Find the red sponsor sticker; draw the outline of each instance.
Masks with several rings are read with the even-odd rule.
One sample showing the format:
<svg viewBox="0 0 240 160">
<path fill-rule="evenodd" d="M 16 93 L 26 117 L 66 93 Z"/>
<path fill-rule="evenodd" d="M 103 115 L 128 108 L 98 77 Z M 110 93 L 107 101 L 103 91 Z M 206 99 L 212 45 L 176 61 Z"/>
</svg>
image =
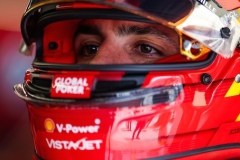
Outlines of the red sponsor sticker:
<svg viewBox="0 0 240 160">
<path fill-rule="evenodd" d="M 240 7 L 240 1 L 238 0 L 217 0 L 217 1 L 224 9 L 229 10 L 234 10 Z M 231 14 L 233 14 L 232 12 Z"/>
<path fill-rule="evenodd" d="M 62 75 L 58 74 L 60 75 L 55 75 L 53 80 L 52 83 L 51 93 L 51 97 L 60 98 L 88 98 L 90 97 L 91 89 L 94 77 L 95 76 L 91 76 L 87 75 L 88 76 L 80 75 Z"/>
</svg>

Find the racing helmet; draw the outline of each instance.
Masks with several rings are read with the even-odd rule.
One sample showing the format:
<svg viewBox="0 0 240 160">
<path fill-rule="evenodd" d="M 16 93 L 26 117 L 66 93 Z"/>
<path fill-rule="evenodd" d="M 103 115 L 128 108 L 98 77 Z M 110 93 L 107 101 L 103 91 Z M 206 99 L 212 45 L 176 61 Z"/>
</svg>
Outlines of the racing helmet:
<svg viewBox="0 0 240 160">
<path fill-rule="evenodd" d="M 153 0 L 31 0 L 28 5 L 21 21 L 21 29 L 23 40 L 21 51 L 26 55 L 35 54 L 35 58 L 30 69 L 26 71 L 23 84 L 14 85 L 14 92 L 26 102 L 29 113 L 30 122 L 35 150 L 34 159 L 40 160 L 115 159 L 208 159 L 228 159 L 240 157 L 240 103 L 239 99 L 240 91 L 240 74 L 238 69 L 240 65 L 239 47 L 238 43 L 240 34 L 239 17 L 239 10 L 225 10 L 216 0 L 163 0 L 159 1 Z M 143 23 L 171 30 L 177 37 L 178 46 L 175 53 L 158 60 L 153 63 L 141 64 L 87 64 L 78 62 L 79 58 L 75 48 L 75 41 L 82 23 L 90 20 L 107 20 Z M 96 46 L 90 46 L 91 52 Z M 165 35 L 164 38 L 170 37 L 174 35 Z"/>
</svg>

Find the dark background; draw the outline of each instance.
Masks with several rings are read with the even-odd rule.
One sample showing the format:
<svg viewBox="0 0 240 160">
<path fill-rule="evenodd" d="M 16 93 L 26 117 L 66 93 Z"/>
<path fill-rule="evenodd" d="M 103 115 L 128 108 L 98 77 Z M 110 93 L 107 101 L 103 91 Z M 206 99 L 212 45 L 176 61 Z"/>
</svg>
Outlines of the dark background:
<svg viewBox="0 0 240 160">
<path fill-rule="evenodd" d="M 17 97 L 13 91 L 13 87 L 15 84 L 22 83 L 26 69 L 32 66 L 31 65 L 33 57 L 27 57 L 20 54 L 18 50 L 21 40 L 20 25 L 20 21 L 29 0 L 0 0 L 0 160 L 32 160 L 32 157 L 34 149 L 32 141 L 32 136 L 30 130 L 28 116 L 28 112 L 24 101 Z"/>
<path fill-rule="evenodd" d="M 24 101 L 17 97 L 13 91 L 13 87 L 15 84 L 22 83 L 23 81 L 25 70 L 31 67 L 32 57 L 27 57 L 22 55 L 18 52 L 18 48 L 20 44 L 21 40 L 21 36 L 20 32 L 16 31 L 12 31 L 0 30 L 0 87 L 0 136 L 0 160 L 31 160 L 32 155 L 34 150 L 33 148 L 32 138 L 29 125 L 27 108 Z"/>
</svg>

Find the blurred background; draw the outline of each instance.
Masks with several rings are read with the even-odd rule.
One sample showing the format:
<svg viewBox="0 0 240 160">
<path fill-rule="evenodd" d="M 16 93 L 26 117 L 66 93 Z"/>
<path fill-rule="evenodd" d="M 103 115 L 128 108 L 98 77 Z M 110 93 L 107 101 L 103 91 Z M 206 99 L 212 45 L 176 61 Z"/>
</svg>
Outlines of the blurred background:
<svg viewBox="0 0 240 160">
<path fill-rule="evenodd" d="M 0 0 L 0 72 L 1 76 L 0 83 L 0 126 L 0 160 L 31 160 L 34 150 L 31 134 L 29 126 L 28 116 L 28 112 L 25 103 L 14 94 L 13 90 L 13 86 L 18 83 L 22 83 L 23 81 L 25 71 L 30 67 L 33 57 L 28 57 L 21 55 L 18 51 L 21 42 L 20 23 L 21 18 L 29 0 Z"/>
</svg>

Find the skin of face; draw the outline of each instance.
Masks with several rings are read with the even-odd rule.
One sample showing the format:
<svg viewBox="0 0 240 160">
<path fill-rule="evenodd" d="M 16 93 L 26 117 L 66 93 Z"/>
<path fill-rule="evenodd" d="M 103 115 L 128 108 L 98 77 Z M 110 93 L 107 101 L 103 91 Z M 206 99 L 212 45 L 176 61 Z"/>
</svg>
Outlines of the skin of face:
<svg viewBox="0 0 240 160">
<path fill-rule="evenodd" d="M 179 39 L 177 33 L 173 30 L 161 25 L 148 23 L 128 21 L 116 20 L 90 19 L 88 20 L 82 20 L 79 24 L 74 40 L 74 49 L 76 53 L 77 57 L 77 63 L 82 64 L 149 64 L 154 63 L 163 58 L 174 54 L 179 53 Z"/>
</svg>

